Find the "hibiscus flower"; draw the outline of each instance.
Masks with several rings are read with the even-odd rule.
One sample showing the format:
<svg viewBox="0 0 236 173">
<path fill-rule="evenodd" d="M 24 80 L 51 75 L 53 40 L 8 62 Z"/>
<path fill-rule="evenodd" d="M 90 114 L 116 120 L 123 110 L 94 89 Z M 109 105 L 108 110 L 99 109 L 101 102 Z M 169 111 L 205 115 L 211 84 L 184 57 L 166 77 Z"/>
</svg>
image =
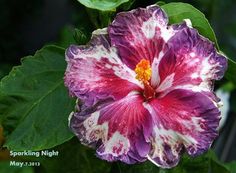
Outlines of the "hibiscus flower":
<svg viewBox="0 0 236 173">
<path fill-rule="evenodd" d="M 199 155 L 209 149 L 213 141 L 218 134 L 217 130 L 220 118 L 220 101 L 213 92 L 213 82 L 222 78 L 227 66 L 227 61 L 225 57 L 217 52 L 212 42 L 200 35 L 196 29 L 192 28 L 190 20 L 185 20 L 182 24 L 168 25 L 168 16 L 159 6 L 153 5 L 146 8 L 140 8 L 127 12 L 122 12 L 117 15 L 112 23 L 106 28 L 94 31 L 91 41 L 84 46 L 71 45 L 66 52 L 67 69 L 65 73 L 65 84 L 68 88 L 71 95 L 78 98 L 76 111 L 72 112 L 69 119 L 69 126 L 83 144 L 96 148 L 97 157 L 110 161 L 115 161 L 119 160 L 129 164 L 149 160 L 160 167 L 169 168 L 177 165 L 181 155 L 184 151 L 193 156 Z"/>
</svg>

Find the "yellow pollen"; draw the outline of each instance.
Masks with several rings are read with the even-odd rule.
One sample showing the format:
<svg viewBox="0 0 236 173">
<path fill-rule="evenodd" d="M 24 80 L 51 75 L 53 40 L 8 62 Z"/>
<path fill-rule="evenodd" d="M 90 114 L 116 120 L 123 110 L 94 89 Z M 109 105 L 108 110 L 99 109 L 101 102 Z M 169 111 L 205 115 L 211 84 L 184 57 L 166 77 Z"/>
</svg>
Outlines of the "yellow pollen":
<svg viewBox="0 0 236 173">
<path fill-rule="evenodd" d="M 136 79 L 137 79 L 143 82 L 148 82 L 148 80 L 150 80 L 152 72 L 150 65 L 150 64 L 149 60 L 143 59 L 136 65 L 135 71 L 137 75 L 136 74 Z"/>
</svg>

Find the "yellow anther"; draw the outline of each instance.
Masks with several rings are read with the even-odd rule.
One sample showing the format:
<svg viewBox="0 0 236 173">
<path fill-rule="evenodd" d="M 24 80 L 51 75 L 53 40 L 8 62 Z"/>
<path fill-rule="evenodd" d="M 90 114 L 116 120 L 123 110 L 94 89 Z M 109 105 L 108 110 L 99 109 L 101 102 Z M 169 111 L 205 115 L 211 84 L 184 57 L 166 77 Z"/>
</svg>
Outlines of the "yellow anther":
<svg viewBox="0 0 236 173">
<path fill-rule="evenodd" d="M 135 71 L 137 75 L 136 74 L 136 79 L 137 79 L 143 82 L 148 82 L 148 80 L 150 80 L 152 72 L 150 65 L 150 64 L 149 60 L 143 59 L 136 65 Z"/>
</svg>

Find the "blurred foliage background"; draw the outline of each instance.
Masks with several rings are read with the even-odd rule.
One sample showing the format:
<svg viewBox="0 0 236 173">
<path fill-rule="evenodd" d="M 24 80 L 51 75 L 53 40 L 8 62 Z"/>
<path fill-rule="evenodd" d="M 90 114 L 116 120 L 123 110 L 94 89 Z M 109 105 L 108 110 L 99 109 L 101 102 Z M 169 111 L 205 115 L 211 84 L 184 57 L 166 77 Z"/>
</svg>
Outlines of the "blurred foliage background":
<svg viewBox="0 0 236 173">
<path fill-rule="evenodd" d="M 25 0 L 20 1 L 14 0 L 1 0 L 0 3 L 0 77 L 6 75 L 13 65 L 19 64 L 20 58 L 33 53 L 47 43 L 57 42 L 62 46 L 66 47 L 71 40 L 70 36 L 75 27 L 82 29 L 89 35 L 95 28 L 94 24 L 92 24 L 91 15 L 92 14 L 96 13 L 96 10 L 88 10 L 77 1 L 75 0 L 33 0 L 35 1 Z M 183 0 L 182 2 L 189 3 L 204 13 L 212 26 L 215 32 L 221 49 L 229 56 L 233 59 L 235 59 L 236 45 L 236 0 Z M 154 0 L 133 0 L 132 8 L 139 7 L 143 7 L 158 2 Z M 123 11 L 128 7 L 124 5 L 116 10 Z M 178 2 L 178 0 L 166 0 L 165 3 L 172 2 Z"/>
<path fill-rule="evenodd" d="M 0 0 L 0 78 L 8 74 L 12 67 L 20 64 L 20 59 L 27 55 L 33 55 L 35 51 L 41 48 L 46 44 L 55 44 L 65 48 L 72 43 L 76 43 L 76 35 L 79 35 L 85 44 L 89 40 L 91 33 L 96 27 L 105 27 L 109 21 L 104 20 L 104 16 L 101 15 L 97 18 L 98 11 L 86 8 L 75 0 L 11 0 Z M 165 0 L 164 3 L 175 2 L 185 2 L 191 4 L 205 14 L 216 34 L 220 48 L 224 53 L 232 59 L 236 60 L 236 0 L 184 0 L 180 1 L 174 0 Z M 231 95 L 230 101 L 231 107 L 228 119 L 225 125 L 221 131 L 221 135 L 214 144 L 213 147 L 219 159 L 224 162 L 236 160 L 236 96 L 235 90 Z M 76 162 L 66 163 L 66 159 L 70 157 L 70 154 L 75 153 L 82 154 L 75 148 L 82 147 L 73 139 L 64 145 L 57 148 L 62 153 L 66 156 L 56 160 L 50 159 L 41 160 L 44 166 L 40 168 L 41 171 L 56 172 L 65 172 L 67 171 L 52 165 L 67 164 L 66 166 L 75 168 L 71 172 L 76 172 L 75 170 L 80 169 L 86 173 L 95 172 L 98 170 L 93 170 L 93 166 L 86 162 L 84 167 L 79 165 L 75 169 Z M 117 8 L 117 12 L 127 10 L 131 5 L 131 8 L 142 7 L 158 2 L 153 0 L 131 0 L 130 3 L 126 3 Z M 10 164 L 5 161 L 10 159 L 8 151 L 3 150 L 0 155 L 0 172 L 9 171 L 7 168 Z M 114 164 L 111 166 L 106 165 L 106 162 L 99 165 L 107 167 L 107 173 L 112 169 L 121 172 L 129 172 L 125 165 Z M 96 159 L 93 155 L 90 150 L 83 150 L 82 157 L 76 159 L 82 162 L 91 156 Z M 147 164 L 142 170 L 150 171 L 157 169 Z M 65 145 L 73 146 L 70 151 L 65 151 Z M 32 168 L 26 168 L 21 172 L 33 172 Z M 213 169 L 217 168 L 217 161 L 213 163 Z M 181 172 L 189 172 L 180 168 L 175 168 Z M 134 166 L 134 170 L 138 171 L 140 166 Z M 19 169 L 15 168 L 11 172 L 19 172 Z M 102 15 L 113 15 L 112 11 L 111 13 L 105 13 Z M 3 141 L 1 134 L 0 136 L 0 142 Z M 197 165 L 197 161 L 191 163 Z M 183 161 L 180 165 L 186 164 Z M 209 159 L 209 157 L 203 158 L 201 159 Z M 0 134 L 2 133 L 2 129 L 0 129 Z"/>
</svg>

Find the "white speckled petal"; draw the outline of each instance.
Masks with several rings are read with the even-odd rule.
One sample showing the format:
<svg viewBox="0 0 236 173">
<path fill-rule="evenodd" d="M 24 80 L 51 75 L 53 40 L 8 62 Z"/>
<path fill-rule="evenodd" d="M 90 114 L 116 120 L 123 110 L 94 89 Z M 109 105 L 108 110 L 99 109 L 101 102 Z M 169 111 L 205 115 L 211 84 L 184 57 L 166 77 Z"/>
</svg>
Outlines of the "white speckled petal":
<svg viewBox="0 0 236 173">
<path fill-rule="evenodd" d="M 110 46 L 106 33 L 106 29 L 94 31 L 91 42 L 85 46 L 80 46 L 72 45 L 67 49 L 66 54 L 66 60 L 68 64 L 65 74 L 65 84 L 69 90 L 72 95 L 78 97 L 84 104 L 86 107 L 93 106 L 99 102 L 110 100 L 118 100 L 124 97 L 130 92 L 135 90 L 138 91 L 143 87 L 141 83 L 135 78 L 136 75 L 134 71 L 130 69 L 122 62 L 117 54 L 116 48 Z"/>
<path fill-rule="evenodd" d="M 79 138 L 83 144 L 98 148 L 97 149 L 97 154 L 99 158 L 105 159 L 109 161 L 113 161 L 120 160 L 129 164 L 137 162 L 142 162 L 146 160 L 150 149 L 149 137 L 150 137 L 152 129 L 152 120 L 150 115 L 148 111 L 142 105 L 144 100 L 139 94 L 135 93 L 131 93 L 122 99 L 109 104 L 106 106 L 90 114 L 86 110 L 84 111 L 74 113 L 70 121 L 70 126 L 73 131 Z"/>
<path fill-rule="evenodd" d="M 153 118 L 154 126 L 151 139 L 152 147 L 151 151 L 149 154 L 149 159 L 153 162 L 162 167 L 170 168 L 176 165 L 179 161 L 179 159 L 184 148 L 188 154 L 193 156 L 201 154 L 207 150 L 208 150 L 217 135 L 217 128 L 219 124 L 220 117 L 220 113 L 219 109 L 211 99 L 203 94 L 199 92 L 194 92 L 190 90 L 186 90 L 178 89 L 170 92 L 165 96 L 158 99 L 154 99 L 148 103 L 144 103 L 144 107 L 149 111 Z"/>
<path fill-rule="evenodd" d="M 154 75 L 159 75 L 160 86 L 155 90 L 160 94 L 164 95 L 171 91 L 175 89 L 190 89 L 194 91 L 212 92 L 213 86 L 213 81 L 221 79 L 223 75 L 227 68 L 227 61 L 226 57 L 218 53 L 214 46 L 212 42 L 205 38 L 200 35 L 199 34 L 196 29 L 190 28 L 184 23 L 178 26 L 176 25 L 172 28 L 177 28 L 174 35 L 167 42 L 169 50 L 165 52 L 159 63 L 158 72 Z"/>
<path fill-rule="evenodd" d="M 159 56 L 160 52 L 165 48 L 165 44 L 170 38 L 174 34 L 172 29 L 167 29 L 168 18 L 164 12 L 161 8 L 155 5 L 153 5 L 146 8 L 140 8 L 127 12 L 122 12 L 117 15 L 112 23 L 108 28 L 109 37 L 111 38 L 111 44 L 116 47 L 121 58 L 123 62 L 127 64 L 131 69 L 134 69 L 141 59 L 148 59 L 152 63 L 153 59 Z"/>
</svg>

